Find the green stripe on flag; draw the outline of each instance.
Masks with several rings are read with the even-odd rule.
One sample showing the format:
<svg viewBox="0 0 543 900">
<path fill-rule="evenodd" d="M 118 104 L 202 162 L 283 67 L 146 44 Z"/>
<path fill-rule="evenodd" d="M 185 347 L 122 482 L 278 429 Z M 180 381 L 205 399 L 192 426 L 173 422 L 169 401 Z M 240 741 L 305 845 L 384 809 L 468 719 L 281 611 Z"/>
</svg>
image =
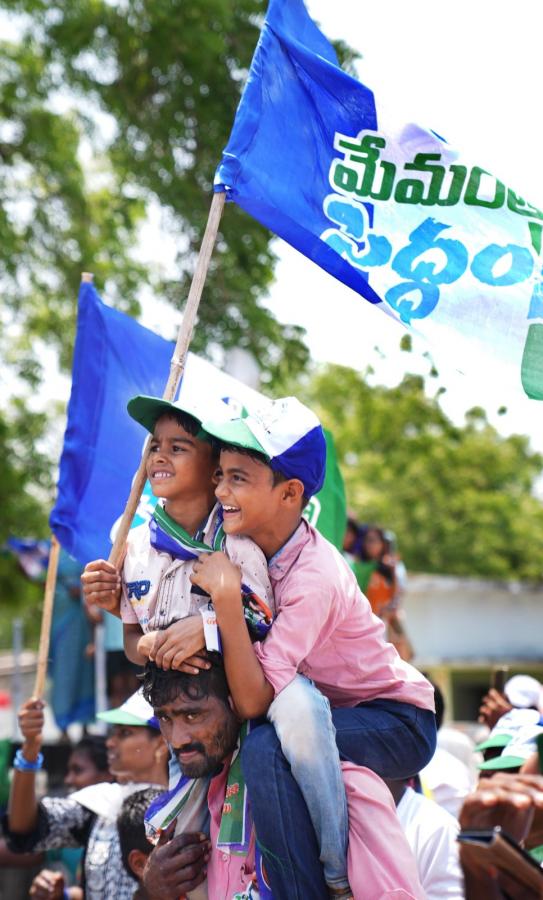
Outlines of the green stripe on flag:
<svg viewBox="0 0 543 900">
<path fill-rule="evenodd" d="M 327 448 L 327 462 L 325 480 L 323 487 L 319 493 L 311 499 L 304 512 L 305 517 L 313 526 L 339 550 L 342 550 L 347 518 L 345 489 L 343 479 L 338 464 L 335 446 L 332 434 L 324 428 Z"/>
</svg>

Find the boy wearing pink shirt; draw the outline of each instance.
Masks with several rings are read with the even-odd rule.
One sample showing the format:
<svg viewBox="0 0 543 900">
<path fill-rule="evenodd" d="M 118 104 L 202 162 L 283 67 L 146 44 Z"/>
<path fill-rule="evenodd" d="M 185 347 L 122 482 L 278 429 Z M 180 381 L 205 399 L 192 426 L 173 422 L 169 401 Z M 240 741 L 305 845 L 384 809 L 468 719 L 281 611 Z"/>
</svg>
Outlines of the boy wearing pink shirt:
<svg viewBox="0 0 543 900">
<path fill-rule="evenodd" d="M 341 859 L 346 860 L 347 834 L 345 796 L 340 775 L 339 758 L 367 767 L 385 778 L 405 778 L 421 770 L 436 749 L 433 691 L 429 683 L 386 642 L 383 623 L 372 614 L 368 601 L 359 590 L 353 573 L 335 548 L 301 518 L 308 498 L 319 491 L 324 479 L 326 448 L 321 426 L 313 413 L 293 398 L 275 401 L 265 412 L 219 424 L 204 422 L 205 429 L 222 443 L 216 495 L 223 508 L 225 533 L 250 536 L 266 555 L 278 615 L 265 642 L 251 645 L 241 612 L 239 571 L 219 552 L 195 562 L 192 580 L 211 595 L 220 630 L 226 671 L 233 700 L 240 715 L 249 718 L 266 713 L 273 725 L 255 729 L 244 744 L 242 755 L 259 840 L 266 849 L 266 865 L 277 896 L 288 896 L 289 867 L 296 861 L 274 858 L 274 825 L 266 814 L 266 794 L 270 781 L 263 783 L 259 773 L 282 764 L 278 760 L 279 741 L 305 800 L 319 841 L 321 860 L 335 860 L 335 871 L 324 871 L 332 896 L 350 896 L 347 879 L 341 872 Z M 342 843 L 328 827 L 337 819 L 344 821 L 342 845 L 330 848 L 330 841 Z M 338 756 L 322 753 L 335 727 Z"/>
</svg>

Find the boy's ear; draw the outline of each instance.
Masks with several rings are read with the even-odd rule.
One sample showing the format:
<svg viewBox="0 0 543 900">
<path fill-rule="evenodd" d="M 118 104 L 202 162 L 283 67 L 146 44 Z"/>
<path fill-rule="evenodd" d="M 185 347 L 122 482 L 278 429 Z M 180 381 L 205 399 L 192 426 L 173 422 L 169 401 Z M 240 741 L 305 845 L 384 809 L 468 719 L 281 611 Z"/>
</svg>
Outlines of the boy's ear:
<svg viewBox="0 0 543 900">
<path fill-rule="evenodd" d="M 130 870 L 138 881 L 142 881 L 141 880 L 148 855 L 141 850 L 137 849 L 132 849 L 128 855 L 128 862 Z"/>
<path fill-rule="evenodd" d="M 283 499 L 290 504 L 299 506 L 301 504 L 305 489 L 303 483 L 297 479 L 289 479 L 281 484 Z"/>
</svg>

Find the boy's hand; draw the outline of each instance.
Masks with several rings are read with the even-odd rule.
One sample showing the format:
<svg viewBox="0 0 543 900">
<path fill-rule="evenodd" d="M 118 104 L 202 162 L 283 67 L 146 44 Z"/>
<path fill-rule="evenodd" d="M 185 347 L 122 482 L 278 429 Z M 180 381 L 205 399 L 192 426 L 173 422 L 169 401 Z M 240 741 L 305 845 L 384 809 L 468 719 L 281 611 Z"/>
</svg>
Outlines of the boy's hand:
<svg viewBox="0 0 543 900">
<path fill-rule="evenodd" d="M 118 613 L 121 595 L 121 579 L 119 571 L 110 562 L 100 559 L 87 564 L 81 576 L 83 594 L 87 607 L 97 606 L 113 613 Z"/>
<path fill-rule="evenodd" d="M 149 659 L 162 669 L 175 669 L 187 672 L 191 674 L 197 674 L 198 669 L 205 669 L 210 667 L 209 661 L 199 655 L 205 650 L 205 641 L 202 618 L 198 615 L 193 615 L 173 623 L 167 628 L 153 633 L 153 642 L 149 654 Z"/>
<path fill-rule="evenodd" d="M 219 614 L 220 610 L 228 608 L 234 596 L 241 609 L 241 576 L 240 569 L 236 566 L 221 552 L 215 552 L 211 554 L 201 554 L 193 567 L 193 573 L 190 580 L 204 590 L 211 596 L 215 610 Z"/>
<path fill-rule="evenodd" d="M 19 727 L 24 739 L 24 754 L 26 758 L 30 760 L 32 756 L 36 757 L 40 749 L 43 739 L 42 735 L 44 724 L 44 709 L 45 703 L 40 699 L 31 698 L 21 705 L 18 714 L 18 719 Z"/>
</svg>

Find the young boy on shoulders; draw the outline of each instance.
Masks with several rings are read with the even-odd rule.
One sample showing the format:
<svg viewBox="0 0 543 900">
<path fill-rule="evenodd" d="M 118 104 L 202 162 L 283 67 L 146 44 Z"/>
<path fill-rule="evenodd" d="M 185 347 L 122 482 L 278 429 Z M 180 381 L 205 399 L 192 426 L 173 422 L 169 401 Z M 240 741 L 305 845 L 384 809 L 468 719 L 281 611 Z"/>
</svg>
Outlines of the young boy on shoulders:
<svg viewBox="0 0 543 900">
<path fill-rule="evenodd" d="M 373 615 L 367 599 L 361 594 L 352 571 L 335 548 L 301 517 L 307 500 L 323 486 L 326 452 L 324 436 L 317 417 L 293 397 L 277 401 L 264 413 L 217 424 L 204 422 L 206 430 L 222 442 L 216 495 L 222 506 L 226 534 L 249 536 L 266 555 L 278 615 L 265 641 L 250 645 L 239 602 L 240 572 L 221 552 L 200 557 L 193 570 L 192 581 L 211 595 L 220 630 L 227 678 L 235 705 L 241 716 L 254 717 L 267 713 L 307 804 L 321 848 L 321 861 L 333 843 L 336 849 L 332 865 L 322 861 L 331 896 L 350 896 L 345 874 L 347 831 L 344 793 L 339 772 L 339 758 L 325 751 L 334 735 L 342 758 L 366 767 L 387 778 L 405 778 L 420 770 L 433 755 L 436 740 L 433 689 L 420 673 L 400 658 L 392 645 L 386 642 L 383 623 Z M 328 833 L 328 826 L 339 818 L 344 822 L 343 842 Z M 266 824 L 254 809 L 256 828 L 259 835 Z M 333 707 L 331 717 L 322 715 L 326 697 Z M 242 753 L 246 763 L 250 756 L 251 734 Z M 245 773 L 250 788 L 250 772 Z"/>
<path fill-rule="evenodd" d="M 231 560 L 243 573 L 243 595 L 251 598 L 251 604 L 246 603 L 246 613 L 259 635 L 270 624 L 273 599 L 264 556 L 254 543 L 247 538 L 225 537 L 219 507 L 215 500 L 213 476 L 217 466 L 217 454 L 195 411 L 180 402 L 174 403 L 155 397 L 137 396 L 128 403 L 128 413 L 153 434 L 147 459 L 147 475 L 154 494 L 161 499 L 150 521 L 130 530 L 121 575 L 114 566 L 101 559 L 86 565 L 82 578 L 83 589 L 87 602 L 114 611 L 119 610 L 123 625 L 125 653 L 131 661 L 142 665 L 150 658 L 163 668 L 183 666 L 193 672 L 208 665 L 197 653 L 206 645 L 201 611 L 207 611 L 209 598 L 190 583 L 192 567 L 199 554 L 223 547 Z"/>
</svg>

